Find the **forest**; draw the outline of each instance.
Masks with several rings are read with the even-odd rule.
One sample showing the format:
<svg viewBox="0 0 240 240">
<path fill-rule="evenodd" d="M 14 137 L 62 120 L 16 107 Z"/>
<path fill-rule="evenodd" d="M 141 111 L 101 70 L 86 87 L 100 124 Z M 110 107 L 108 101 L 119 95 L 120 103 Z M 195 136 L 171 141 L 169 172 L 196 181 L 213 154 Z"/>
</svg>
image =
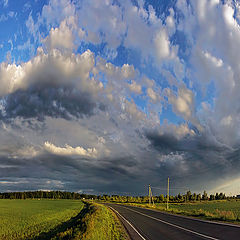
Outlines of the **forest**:
<svg viewBox="0 0 240 240">
<path fill-rule="evenodd" d="M 24 192 L 8 192 L 0 193 L 0 199 L 65 199 L 82 200 L 87 199 L 103 201 L 117 202 L 128 203 L 147 203 L 149 200 L 149 196 L 131 196 L 109 195 L 95 195 L 63 191 L 26 191 Z M 212 194 L 208 196 L 207 192 L 205 191 L 201 194 L 191 193 L 191 191 L 187 191 L 186 194 L 179 194 L 175 196 L 169 196 L 169 202 L 187 202 L 206 201 L 219 200 L 232 199 L 237 198 L 234 196 L 227 196 L 223 193 L 217 193 L 214 195 Z M 168 197 L 161 194 L 157 196 L 153 196 L 153 201 L 157 203 L 158 202 L 166 202 Z"/>
</svg>

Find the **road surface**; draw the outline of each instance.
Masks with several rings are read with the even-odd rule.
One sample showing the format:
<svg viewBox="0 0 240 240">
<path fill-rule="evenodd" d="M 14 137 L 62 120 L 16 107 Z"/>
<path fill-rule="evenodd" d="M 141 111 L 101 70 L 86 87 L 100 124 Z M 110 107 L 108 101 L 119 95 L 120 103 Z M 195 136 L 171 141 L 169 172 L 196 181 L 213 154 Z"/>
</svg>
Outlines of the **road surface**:
<svg viewBox="0 0 240 240">
<path fill-rule="evenodd" d="M 111 209 L 115 211 L 126 228 L 132 240 L 178 240 L 201 239 L 207 239 L 214 240 L 218 239 L 225 240 L 229 240 L 240 239 L 240 226 L 236 226 L 231 224 L 218 223 L 194 219 L 187 217 L 160 212 L 153 210 L 145 209 L 137 207 L 124 205 L 111 204 L 107 204 Z"/>
</svg>

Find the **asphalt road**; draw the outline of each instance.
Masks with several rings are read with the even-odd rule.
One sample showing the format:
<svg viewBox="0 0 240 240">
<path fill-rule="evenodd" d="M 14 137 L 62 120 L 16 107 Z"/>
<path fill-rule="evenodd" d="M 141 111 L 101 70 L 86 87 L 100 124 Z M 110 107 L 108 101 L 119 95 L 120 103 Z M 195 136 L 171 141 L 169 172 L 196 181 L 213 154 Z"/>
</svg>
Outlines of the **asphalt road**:
<svg viewBox="0 0 240 240">
<path fill-rule="evenodd" d="M 165 213 L 160 212 L 152 210 L 135 207 L 131 206 L 112 204 L 106 204 L 115 211 L 126 228 L 132 240 L 178 240 L 201 239 L 209 239 L 213 240 L 220 239 L 229 240 L 240 239 L 240 226 L 230 225 L 232 224 L 217 223 L 195 219 L 187 217 Z"/>
</svg>

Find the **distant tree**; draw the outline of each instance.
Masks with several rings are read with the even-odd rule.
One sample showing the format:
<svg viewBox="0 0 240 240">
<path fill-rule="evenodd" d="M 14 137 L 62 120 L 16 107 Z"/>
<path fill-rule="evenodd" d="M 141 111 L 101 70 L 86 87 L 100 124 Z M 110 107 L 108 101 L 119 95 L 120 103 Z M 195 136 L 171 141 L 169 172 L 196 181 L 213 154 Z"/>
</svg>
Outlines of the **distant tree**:
<svg viewBox="0 0 240 240">
<path fill-rule="evenodd" d="M 212 194 L 211 193 L 209 200 L 212 201 L 210 200 L 215 200 L 215 196 Z"/>
<path fill-rule="evenodd" d="M 159 201 L 162 202 L 164 201 L 164 195 L 162 193 L 159 197 Z"/>
<path fill-rule="evenodd" d="M 196 201 L 197 200 L 197 196 L 196 193 L 193 193 L 193 195 L 191 195 L 191 201 Z"/>
<path fill-rule="evenodd" d="M 202 196 L 202 200 L 208 200 L 208 196 L 206 191 L 204 189 L 204 192 Z"/>
<path fill-rule="evenodd" d="M 201 193 L 197 194 L 197 201 L 201 201 L 201 194 L 199 194 Z"/>
<path fill-rule="evenodd" d="M 179 193 L 177 196 L 177 200 L 179 201 L 183 201 L 183 196 Z"/>
<path fill-rule="evenodd" d="M 192 196 L 190 189 L 188 192 L 187 190 L 186 196 L 186 200 L 189 201 L 190 201 L 191 197 L 191 194 Z"/>
<path fill-rule="evenodd" d="M 226 195 L 221 192 L 219 195 L 219 200 L 222 200 L 226 198 L 225 196 Z"/>
<path fill-rule="evenodd" d="M 174 196 L 169 196 L 169 201 L 173 202 L 175 198 Z"/>
</svg>

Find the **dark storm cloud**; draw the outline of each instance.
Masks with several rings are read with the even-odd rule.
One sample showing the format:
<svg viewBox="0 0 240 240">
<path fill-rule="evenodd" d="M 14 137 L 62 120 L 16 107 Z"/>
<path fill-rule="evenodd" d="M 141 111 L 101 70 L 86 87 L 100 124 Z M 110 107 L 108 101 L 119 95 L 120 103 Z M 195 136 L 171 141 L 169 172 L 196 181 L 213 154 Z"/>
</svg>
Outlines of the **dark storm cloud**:
<svg viewBox="0 0 240 240">
<path fill-rule="evenodd" d="M 182 138 L 178 139 L 177 137 L 170 133 L 159 134 L 158 132 L 154 131 L 145 131 L 145 135 L 148 140 L 150 140 L 152 146 L 160 151 L 166 152 L 177 151 L 185 151 L 190 152 L 201 151 L 220 152 L 225 152 L 228 148 L 224 145 L 219 142 L 213 137 L 212 138 L 210 134 L 203 133 L 202 135 L 198 134 L 194 135 L 188 135 Z"/>
<path fill-rule="evenodd" d="M 169 151 L 173 150 L 175 151 L 180 150 L 179 142 L 178 141 L 174 136 L 167 134 L 163 134 L 161 135 L 151 131 L 146 131 L 145 134 L 147 138 L 148 139 L 149 139 L 153 147 L 161 151 Z"/>
<path fill-rule="evenodd" d="M 18 90 L 1 99 L 4 104 L 4 111 L 2 111 L 0 116 L 2 120 L 6 120 L 18 117 L 25 119 L 34 118 L 42 122 L 46 116 L 57 118 L 71 119 L 73 117 L 80 118 L 84 116 L 90 116 L 94 114 L 94 109 L 98 107 L 101 110 L 106 110 L 103 104 L 98 104 L 94 98 L 90 93 L 86 92 L 82 92 L 78 90 L 72 86 L 59 86 L 39 84 L 35 84 L 30 87 L 26 90 Z"/>
<path fill-rule="evenodd" d="M 172 186 L 181 187 L 185 186 L 197 189 L 206 189 L 206 183 L 225 175 L 230 171 L 234 174 L 239 167 L 238 158 L 240 149 L 231 150 L 210 138 L 201 135 L 189 136 L 179 139 L 170 134 L 161 134 L 151 131 L 146 131 L 145 134 L 150 143 L 149 152 L 146 152 L 147 148 L 143 150 L 142 154 L 138 152 L 134 155 L 123 154 L 122 156 L 113 156 L 105 158 L 90 159 L 87 157 L 54 155 L 46 152 L 28 159 L 22 158 L 0 157 L 0 181 L 6 181 L 10 183 L 6 184 L 0 184 L 0 191 L 9 190 L 59 189 L 65 189 L 73 191 L 81 191 L 90 193 L 101 194 L 108 193 L 112 194 L 116 193 L 125 195 L 142 194 L 147 194 L 147 185 L 164 187 L 167 177 L 170 176 Z M 158 156 L 170 156 L 166 161 L 158 161 Z M 171 190 L 173 195 L 175 190 Z M 183 167 L 187 167 L 186 171 Z"/>
<path fill-rule="evenodd" d="M 146 176 L 137 175 L 130 170 L 131 168 L 135 168 L 134 159 L 133 157 L 129 156 L 124 157 L 92 160 L 82 157 L 76 158 L 45 153 L 29 159 L 21 158 L 16 159 L 4 157 L 0 158 L 0 191 L 9 190 L 60 189 L 67 189 L 73 191 L 77 191 L 83 189 L 94 189 L 95 193 L 100 193 L 123 192 L 127 193 L 140 191 L 144 191 L 144 185 L 142 179 Z M 1 184 L 1 181 L 6 181 L 9 183 Z M 138 184 L 140 180 L 141 184 Z M 136 182 L 138 186 L 136 188 Z"/>
<path fill-rule="evenodd" d="M 228 175 L 230 170 L 234 174 L 238 173 L 233 169 L 238 169 L 239 165 L 239 148 L 233 149 L 226 146 L 217 141 L 214 137 L 209 134 L 190 135 L 179 139 L 171 134 L 161 134 L 151 131 L 144 133 L 150 141 L 150 146 L 159 153 L 165 156 L 168 156 L 168 161 L 163 161 L 160 163 L 162 172 L 166 171 L 173 176 L 178 176 L 183 178 L 188 175 L 194 178 L 199 177 L 198 181 L 204 177 L 204 183 L 210 180 L 217 179 L 221 176 Z M 187 170 L 181 172 L 181 166 L 186 166 Z"/>
</svg>

